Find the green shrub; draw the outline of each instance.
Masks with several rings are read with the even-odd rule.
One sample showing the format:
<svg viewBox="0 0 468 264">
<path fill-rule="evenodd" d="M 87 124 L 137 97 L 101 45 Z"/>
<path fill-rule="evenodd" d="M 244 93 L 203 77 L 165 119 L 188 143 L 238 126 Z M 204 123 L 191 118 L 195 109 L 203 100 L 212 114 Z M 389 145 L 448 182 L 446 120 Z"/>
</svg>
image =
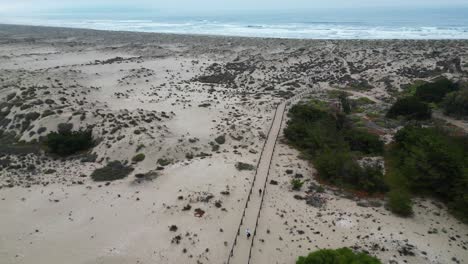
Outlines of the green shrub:
<svg viewBox="0 0 468 264">
<path fill-rule="evenodd" d="M 304 181 L 302 181 L 298 179 L 292 179 L 291 181 L 292 189 L 295 190 L 300 190 L 304 184 Z"/>
<path fill-rule="evenodd" d="M 41 118 L 42 118 L 55 114 L 55 112 L 49 109 L 45 109 L 47 110 L 44 110 L 41 116 Z"/>
<path fill-rule="evenodd" d="M 71 132 L 73 128 L 73 124 L 71 123 L 59 123 L 57 127 L 58 133 L 64 134 L 67 133 Z"/>
<path fill-rule="evenodd" d="M 13 99 L 16 95 L 15 91 L 14 93 L 11 93 L 7 95 L 6 100 L 7 101 L 9 101 Z"/>
<path fill-rule="evenodd" d="M 143 144 L 139 144 L 137 147 L 136 152 L 138 152 L 144 148 L 145 148 L 145 145 Z"/>
<path fill-rule="evenodd" d="M 145 173 L 141 173 L 135 174 L 135 179 L 136 177 L 137 182 L 140 182 L 144 180 L 147 181 L 151 181 L 155 179 L 159 176 L 159 173 L 156 171 L 152 171 Z"/>
<path fill-rule="evenodd" d="M 421 101 L 415 97 L 405 97 L 397 100 L 388 111 L 386 116 L 389 118 L 396 118 L 402 116 L 408 119 L 421 120 L 431 119 L 432 112 L 428 104 Z"/>
<path fill-rule="evenodd" d="M 404 217 L 411 216 L 413 213 L 412 207 L 411 198 L 409 194 L 406 190 L 398 189 L 389 192 L 388 197 L 388 206 L 390 210 L 391 211 L 396 214 Z"/>
<path fill-rule="evenodd" d="M 407 126 L 396 133 L 394 137 L 396 143 L 392 149 L 392 153 L 399 161 L 398 166 L 400 171 L 404 173 L 409 180 L 410 188 L 417 191 L 432 190 L 437 194 L 444 196 L 450 193 L 450 189 L 455 181 L 463 181 L 466 153 L 464 147 L 466 144 L 466 138 L 457 138 L 447 135 L 444 131 L 433 128 L 426 128 L 415 126 Z"/>
<path fill-rule="evenodd" d="M 355 162 L 353 162 L 350 152 L 339 150 L 335 151 L 335 150 L 328 149 L 323 151 L 313 159 L 314 166 L 317 170 L 321 178 L 325 180 L 329 181 L 335 184 L 341 184 L 345 181 L 345 178 L 350 178 L 357 173 L 359 165 Z"/>
<path fill-rule="evenodd" d="M 132 158 L 133 163 L 134 162 L 140 162 L 144 160 L 145 158 L 145 154 L 141 153 L 140 153 L 136 155 Z"/>
<path fill-rule="evenodd" d="M 214 153 L 215 152 L 219 151 L 220 147 L 219 145 L 214 142 L 210 142 L 209 145 L 210 143 L 211 149 Z"/>
<path fill-rule="evenodd" d="M 447 94 L 443 101 L 442 105 L 443 105 L 444 112 L 446 115 L 453 116 L 459 118 L 461 118 L 468 117 L 468 89 L 462 89 L 462 90 L 454 92 Z"/>
<path fill-rule="evenodd" d="M 26 120 L 35 120 L 41 116 L 42 115 L 36 112 L 30 112 L 26 114 L 25 117 Z"/>
<path fill-rule="evenodd" d="M 394 178 L 398 178 L 397 183 L 391 186 L 405 185 L 409 191 L 436 196 L 446 202 L 450 210 L 464 221 L 468 221 L 468 198 L 465 191 L 468 189 L 468 138 L 452 136 L 440 129 L 434 128 L 425 128 L 417 126 L 407 126 L 399 131 L 395 136 L 395 142 L 389 150 L 388 154 L 389 172 L 389 180 L 394 181 Z"/>
<path fill-rule="evenodd" d="M 436 80 L 432 82 L 425 83 L 417 87 L 415 94 L 415 96 L 422 101 L 426 102 L 435 103 L 439 103 L 444 99 L 445 95 L 458 89 L 458 85 L 455 83 L 443 77 Z"/>
<path fill-rule="evenodd" d="M 291 117 L 290 123 L 295 123 L 295 120 L 306 120 L 310 122 L 312 122 L 317 121 L 326 117 L 329 116 L 328 109 L 322 104 L 318 103 L 314 101 L 309 102 L 311 103 L 302 103 L 294 105 L 288 112 L 288 116 Z"/>
<path fill-rule="evenodd" d="M 237 162 L 235 165 L 236 169 L 240 170 L 238 171 L 249 170 L 254 170 L 255 168 L 255 166 L 250 164 L 241 162 Z"/>
<path fill-rule="evenodd" d="M 361 97 L 355 100 L 353 100 L 354 104 L 359 107 L 359 106 L 363 106 L 368 105 L 375 104 L 375 102 L 366 97 Z"/>
<path fill-rule="evenodd" d="M 74 154 L 80 151 L 86 150 L 92 148 L 94 145 L 94 141 L 92 137 L 92 133 L 89 129 L 88 131 L 78 131 L 70 132 L 72 131 L 52 132 L 47 135 L 45 143 L 51 153 L 57 154 L 61 156 L 66 156 Z"/>
<path fill-rule="evenodd" d="M 225 135 L 220 135 L 222 136 L 217 136 L 219 137 L 215 138 L 215 142 L 219 144 L 220 145 L 224 144 L 226 142 Z"/>
<path fill-rule="evenodd" d="M 113 161 L 109 163 L 108 163 L 105 167 L 97 169 L 91 174 L 91 178 L 95 181 L 112 181 L 125 178 L 126 177 L 133 171 L 133 168 L 124 165 L 119 161 Z"/>
<path fill-rule="evenodd" d="M 288 114 L 290 118 L 284 132 L 285 136 L 290 144 L 296 147 L 300 150 L 303 157 L 312 161 L 319 174 L 319 177 L 330 182 L 338 185 L 342 185 L 370 192 L 376 192 L 386 190 L 386 186 L 380 169 L 361 168 L 357 162 L 360 153 L 355 153 L 350 150 L 359 151 L 366 154 L 377 154 L 383 152 L 383 144 L 378 137 L 363 130 L 355 129 L 349 126 L 350 122 L 346 116 L 327 110 L 321 105 L 314 102 L 306 104 L 300 104 L 293 106 Z"/>
<path fill-rule="evenodd" d="M 422 80 L 417 80 L 413 82 L 413 83 L 405 85 L 402 88 L 405 90 L 400 94 L 403 96 L 414 96 L 416 93 L 416 91 L 420 86 L 425 84 L 426 82 Z"/>
<path fill-rule="evenodd" d="M 351 249 L 347 248 L 341 248 L 336 250 L 328 249 L 322 249 L 311 253 L 305 257 L 299 257 L 295 264 L 381 264 L 380 260 L 364 253 L 354 253 Z"/>
<path fill-rule="evenodd" d="M 344 132 L 344 138 L 349 145 L 352 151 L 359 151 L 365 154 L 382 154 L 384 150 L 384 143 L 380 140 L 379 136 L 370 133 L 365 130 L 359 129 L 351 129 L 353 130 L 348 130 Z"/>
<path fill-rule="evenodd" d="M 325 191 L 325 190 L 323 186 L 318 186 L 316 191 L 319 193 L 324 193 Z"/>
<path fill-rule="evenodd" d="M 356 188 L 371 193 L 380 192 L 384 192 L 388 190 L 388 188 L 384 181 L 382 170 L 380 167 L 368 165 L 361 167 L 354 159 L 351 153 L 341 150 L 336 151 L 328 150 L 320 154 L 313 160 L 315 168 L 316 168 L 321 178 L 330 182 L 336 185 L 346 186 Z"/>
<path fill-rule="evenodd" d="M 346 143 L 339 134 L 344 124 L 346 118 L 342 115 L 332 113 L 325 109 L 315 103 L 310 104 L 299 104 L 292 107 L 288 114 L 290 118 L 284 131 L 285 136 L 289 143 L 297 147 L 308 155 L 314 156 L 323 149 L 328 148 L 336 149 L 337 148 L 346 148 Z"/>
<path fill-rule="evenodd" d="M 157 160 L 157 163 L 162 166 L 166 166 L 171 164 L 172 162 L 172 160 L 163 158 L 161 158 Z"/>
<path fill-rule="evenodd" d="M 339 99 L 344 113 L 348 114 L 351 113 L 352 108 L 350 102 L 348 98 L 345 94 L 341 94 L 338 99 Z"/>
<path fill-rule="evenodd" d="M 384 180 L 384 176 L 381 167 L 377 165 L 364 165 L 363 167 L 359 167 L 358 175 L 357 176 L 355 185 L 359 185 L 361 189 L 366 191 L 370 193 L 381 192 L 387 192 L 389 188 L 388 187 Z"/>
</svg>

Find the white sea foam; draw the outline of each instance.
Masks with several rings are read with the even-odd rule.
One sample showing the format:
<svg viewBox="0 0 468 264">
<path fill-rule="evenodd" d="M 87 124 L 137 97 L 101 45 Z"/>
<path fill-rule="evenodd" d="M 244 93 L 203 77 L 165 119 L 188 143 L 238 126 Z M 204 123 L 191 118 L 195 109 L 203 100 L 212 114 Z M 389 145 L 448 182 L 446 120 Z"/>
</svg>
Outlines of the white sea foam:
<svg viewBox="0 0 468 264">
<path fill-rule="evenodd" d="M 317 39 L 468 39 L 468 25 L 458 26 L 428 26 L 424 25 L 420 26 L 383 25 L 361 25 L 358 23 L 308 22 L 310 23 L 245 23 L 223 22 L 204 20 L 182 21 L 155 21 L 143 19 L 133 19 L 122 20 L 100 19 L 81 20 L 77 19 L 50 20 L 42 19 L 29 20 L 13 19 L 0 19 L 0 23 L 6 23 L 32 25 L 40 25 L 58 27 L 83 28 L 104 30 L 150 32 L 170 33 L 181 34 L 198 34 L 232 36 L 259 37 L 286 38 Z"/>
</svg>

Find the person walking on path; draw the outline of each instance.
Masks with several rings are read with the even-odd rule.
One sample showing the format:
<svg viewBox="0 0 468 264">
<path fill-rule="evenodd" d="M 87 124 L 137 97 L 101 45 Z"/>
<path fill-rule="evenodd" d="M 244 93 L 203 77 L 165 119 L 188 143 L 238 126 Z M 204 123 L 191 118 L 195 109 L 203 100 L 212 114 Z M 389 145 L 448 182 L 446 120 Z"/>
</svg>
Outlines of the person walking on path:
<svg viewBox="0 0 468 264">
<path fill-rule="evenodd" d="M 246 229 L 246 234 L 248 240 L 251 236 L 251 233 L 249 229 L 249 228 Z"/>
<path fill-rule="evenodd" d="M 262 194 L 262 189 L 260 187 L 259 192 L 259 196 L 263 195 Z"/>
</svg>

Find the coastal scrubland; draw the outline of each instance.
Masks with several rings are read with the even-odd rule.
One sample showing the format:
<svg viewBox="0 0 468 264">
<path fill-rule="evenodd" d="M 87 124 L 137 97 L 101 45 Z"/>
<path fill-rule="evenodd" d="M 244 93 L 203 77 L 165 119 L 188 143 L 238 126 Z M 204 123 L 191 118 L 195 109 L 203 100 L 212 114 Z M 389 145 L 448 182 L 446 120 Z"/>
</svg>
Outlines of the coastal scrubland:
<svg viewBox="0 0 468 264">
<path fill-rule="evenodd" d="M 138 33 L 0 25 L 0 234 L 0 260 L 11 263 L 226 263 L 247 201 L 254 196 L 263 202 L 252 230 L 251 263 L 291 263 L 319 257 L 369 260 L 375 263 L 432 263 L 464 263 L 468 258 L 468 231 L 466 223 L 466 130 L 466 93 L 468 46 L 467 41 L 347 41 L 267 39 Z M 289 102 L 274 144 L 265 184 L 259 189 L 251 189 L 278 104 Z"/>
</svg>

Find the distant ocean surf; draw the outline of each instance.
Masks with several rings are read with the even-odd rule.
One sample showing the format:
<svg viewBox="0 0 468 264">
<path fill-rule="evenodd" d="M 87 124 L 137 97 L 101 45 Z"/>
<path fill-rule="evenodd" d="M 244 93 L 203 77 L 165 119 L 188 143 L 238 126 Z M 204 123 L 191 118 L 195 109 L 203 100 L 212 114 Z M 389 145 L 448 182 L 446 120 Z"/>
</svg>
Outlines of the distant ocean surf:
<svg viewBox="0 0 468 264">
<path fill-rule="evenodd" d="M 257 37 L 312 39 L 468 39 L 468 8 L 448 9 L 434 9 L 358 9 L 308 10 L 281 12 L 275 11 L 260 11 L 213 13 L 193 15 L 188 14 L 140 11 L 130 11 L 114 10 L 110 13 L 103 10 L 71 10 L 49 14 L 40 14 L 32 17 L 10 16 L 0 16 L 0 23 L 93 29 L 121 31 L 152 32 L 182 34 L 194 34 Z"/>
</svg>

